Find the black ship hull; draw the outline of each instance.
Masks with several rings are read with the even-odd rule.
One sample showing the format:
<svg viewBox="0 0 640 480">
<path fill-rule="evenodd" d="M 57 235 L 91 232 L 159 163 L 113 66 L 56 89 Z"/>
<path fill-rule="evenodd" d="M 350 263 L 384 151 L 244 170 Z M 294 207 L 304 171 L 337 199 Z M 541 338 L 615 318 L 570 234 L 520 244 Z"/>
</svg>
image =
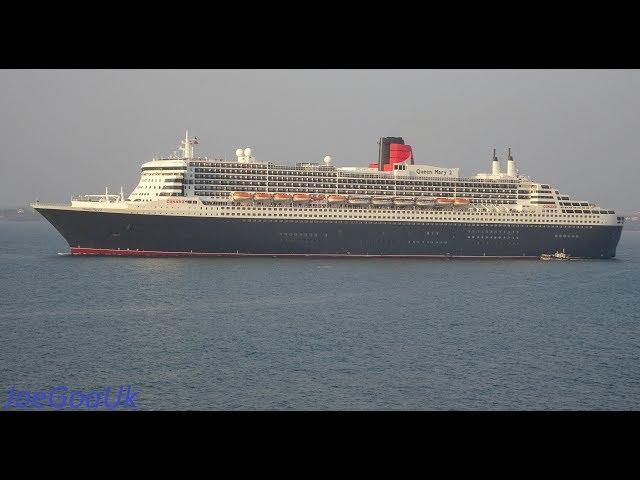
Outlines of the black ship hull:
<svg viewBox="0 0 640 480">
<path fill-rule="evenodd" d="M 543 253 L 552 253 L 563 249 L 574 258 L 614 258 L 623 226 L 538 225 L 419 222 L 360 222 L 325 220 L 224 218 L 95 212 L 35 207 L 67 241 L 73 254 L 140 256 L 219 256 L 252 255 L 275 256 L 350 256 L 354 257 L 371 256 L 408 257 L 537 258 Z"/>
</svg>

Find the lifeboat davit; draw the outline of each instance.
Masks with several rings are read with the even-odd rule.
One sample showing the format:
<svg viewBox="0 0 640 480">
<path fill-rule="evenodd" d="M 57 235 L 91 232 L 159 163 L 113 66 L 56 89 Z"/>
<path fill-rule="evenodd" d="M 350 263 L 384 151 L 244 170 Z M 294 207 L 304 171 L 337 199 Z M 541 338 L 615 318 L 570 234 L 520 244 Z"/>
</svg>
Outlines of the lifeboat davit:
<svg viewBox="0 0 640 480">
<path fill-rule="evenodd" d="M 316 195 L 312 195 L 311 198 L 312 201 L 324 201 L 326 198 L 326 196 L 322 194 L 314 194 Z"/>
<path fill-rule="evenodd" d="M 273 201 L 280 202 L 289 201 L 292 199 L 292 195 L 287 193 L 275 193 L 273 197 Z"/>
<path fill-rule="evenodd" d="M 470 204 L 470 200 L 466 198 L 455 198 L 454 201 L 454 205 L 457 206 L 462 207 L 467 206 Z"/>
<path fill-rule="evenodd" d="M 439 197 L 435 199 L 436 205 L 444 206 L 449 205 L 450 205 L 454 203 L 454 199 L 452 198 L 443 197 Z"/>
<path fill-rule="evenodd" d="M 311 195 L 307 193 L 297 193 L 293 195 L 293 201 L 297 203 L 305 203 L 310 201 L 311 199 Z"/>
<path fill-rule="evenodd" d="M 364 196 L 355 196 L 351 195 L 353 196 L 349 196 L 348 201 L 349 204 L 358 205 L 364 205 L 369 204 L 371 200 L 370 197 Z"/>
<path fill-rule="evenodd" d="M 254 200 L 259 201 L 267 201 L 272 199 L 273 198 L 273 194 L 269 193 L 261 192 L 260 193 L 256 193 L 254 196 Z"/>
<path fill-rule="evenodd" d="M 232 200 L 235 201 L 247 201 L 252 199 L 253 198 L 253 194 L 248 192 L 233 192 L 232 195 Z"/>
<path fill-rule="evenodd" d="M 327 202 L 330 203 L 342 203 L 346 201 L 347 199 L 347 197 L 342 195 L 329 195 L 327 198 Z"/>
</svg>

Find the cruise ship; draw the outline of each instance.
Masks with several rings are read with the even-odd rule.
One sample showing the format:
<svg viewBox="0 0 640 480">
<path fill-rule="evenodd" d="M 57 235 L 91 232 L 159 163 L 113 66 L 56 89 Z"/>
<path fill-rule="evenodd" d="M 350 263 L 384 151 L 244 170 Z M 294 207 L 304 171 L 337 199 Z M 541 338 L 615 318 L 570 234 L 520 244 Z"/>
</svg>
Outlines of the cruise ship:
<svg viewBox="0 0 640 480">
<path fill-rule="evenodd" d="M 201 157 L 194 154 L 199 141 L 187 132 L 177 151 L 142 164 L 139 183 L 127 198 L 121 188 L 119 194 L 79 195 L 66 204 L 35 203 L 31 206 L 46 218 L 68 242 L 72 255 L 161 256 L 275 256 L 338 257 L 498 258 L 539 258 L 542 254 L 565 250 L 573 258 L 614 258 L 625 218 L 592 202 L 574 199 L 549 183 L 534 181 L 516 170 L 516 162 L 509 148 L 504 171 L 494 149 L 489 172 L 464 177 L 458 168 L 419 164 L 414 158 L 413 148 L 400 137 L 379 138 L 377 161 L 354 167 L 336 166 L 328 154 L 320 162 L 305 162 L 290 166 L 257 159 L 250 148 L 238 148 L 233 159 Z"/>
</svg>

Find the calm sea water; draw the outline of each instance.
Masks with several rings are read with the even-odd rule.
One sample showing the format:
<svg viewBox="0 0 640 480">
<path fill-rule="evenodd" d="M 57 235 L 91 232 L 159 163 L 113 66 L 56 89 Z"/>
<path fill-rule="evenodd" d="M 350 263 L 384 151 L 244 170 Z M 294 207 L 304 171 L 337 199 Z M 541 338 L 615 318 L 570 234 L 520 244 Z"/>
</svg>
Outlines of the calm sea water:
<svg viewBox="0 0 640 480">
<path fill-rule="evenodd" d="M 139 409 L 508 409 L 621 409 L 640 409 L 640 232 L 624 232 L 615 260 L 556 262 L 474 260 L 339 260 L 254 258 L 230 259 L 75 258 L 56 254 L 69 250 L 64 241 L 47 222 L 4 222 L 0 222 L 0 402 L 5 403 L 9 386 L 35 391 L 61 385 L 86 390 L 130 384 L 139 391 Z"/>
</svg>

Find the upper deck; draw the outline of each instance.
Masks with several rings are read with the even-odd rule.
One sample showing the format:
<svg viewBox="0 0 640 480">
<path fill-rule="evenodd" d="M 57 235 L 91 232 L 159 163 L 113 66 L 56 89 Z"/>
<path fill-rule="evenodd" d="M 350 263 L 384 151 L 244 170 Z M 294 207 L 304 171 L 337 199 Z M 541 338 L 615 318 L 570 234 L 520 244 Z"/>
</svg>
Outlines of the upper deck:
<svg viewBox="0 0 640 480">
<path fill-rule="evenodd" d="M 370 163 L 367 167 L 340 167 L 333 164 L 330 156 L 326 156 L 323 162 L 300 162 L 294 165 L 285 165 L 256 159 L 250 148 L 236 150 L 236 159 L 200 157 L 193 154 L 197 139 L 190 139 L 187 134 L 182 144 L 183 154 L 157 158 L 143 164 L 139 183 L 127 198 L 127 202 L 148 203 L 161 201 L 169 197 L 233 205 L 244 202 L 259 207 L 273 205 L 297 207 L 330 207 L 339 204 L 345 208 L 367 208 L 379 210 L 390 206 L 407 209 L 455 210 L 503 206 L 515 212 L 535 211 L 574 215 L 613 215 L 615 211 L 602 208 L 592 202 L 574 199 L 547 183 L 536 182 L 518 172 L 515 161 L 509 149 L 506 172 L 502 170 L 494 149 L 490 173 L 479 173 L 473 176 L 461 176 L 459 168 L 419 164 L 414 159 L 412 148 L 404 143 L 400 137 L 381 138 L 379 163 Z M 76 205 L 92 201 L 86 198 L 74 200 Z M 386 158 L 383 149 L 386 144 L 389 148 Z M 120 201 L 125 201 L 122 191 Z"/>
</svg>

